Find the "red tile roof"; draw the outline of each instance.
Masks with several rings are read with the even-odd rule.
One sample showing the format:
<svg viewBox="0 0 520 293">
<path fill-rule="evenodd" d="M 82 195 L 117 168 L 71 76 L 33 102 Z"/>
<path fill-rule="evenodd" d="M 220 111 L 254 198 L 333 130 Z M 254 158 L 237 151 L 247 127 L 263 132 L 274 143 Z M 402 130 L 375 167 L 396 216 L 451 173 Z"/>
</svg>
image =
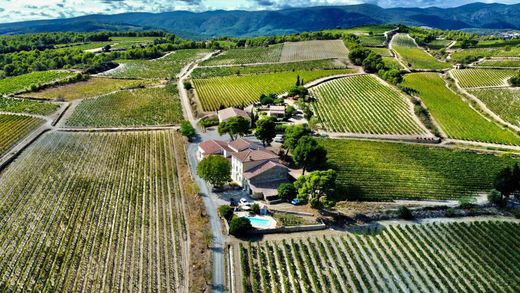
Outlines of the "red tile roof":
<svg viewBox="0 0 520 293">
<path fill-rule="evenodd" d="M 279 163 L 271 161 L 268 161 L 255 167 L 251 169 L 246 172 L 244 172 L 244 177 L 248 179 L 249 179 L 253 178 L 270 170 L 276 168 L 283 168 L 288 170 L 289 169 L 285 166 Z"/>
<path fill-rule="evenodd" d="M 236 152 L 249 148 L 254 148 L 258 149 L 259 148 L 257 144 L 249 140 L 243 138 L 239 138 L 229 143 L 228 146 Z"/>
<path fill-rule="evenodd" d="M 236 108 L 230 107 L 232 108 L 228 108 L 218 111 L 218 116 L 220 121 L 225 121 L 232 117 L 240 116 L 248 120 L 251 120 L 250 116 L 243 110 Z"/>
<path fill-rule="evenodd" d="M 229 149 L 226 142 L 225 141 L 215 140 L 210 140 L 199 143 L 199 146 L 203 151 L 205 155 L 218 154 L 224 151 L 225 150 L 229 150 Z"/>
<path fill-rule="evenodd" d="M 250 149 L 239 152 L 233 154 L 239 161 L 244 162 L 256 161 L 269 160 L 277 159 L 279 158 L 277 155 L 270 151 L 264 150 L 248 150 Z"/>
</svg>

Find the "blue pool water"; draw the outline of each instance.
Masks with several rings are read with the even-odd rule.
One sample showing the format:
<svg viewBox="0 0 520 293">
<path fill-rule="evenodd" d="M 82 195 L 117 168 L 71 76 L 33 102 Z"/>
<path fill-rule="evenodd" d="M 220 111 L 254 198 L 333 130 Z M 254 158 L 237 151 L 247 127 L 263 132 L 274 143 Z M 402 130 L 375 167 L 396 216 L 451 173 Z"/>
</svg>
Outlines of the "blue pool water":
<svg viewBox="0 0 520 293">
<path fill-rule="evenodd" d="M 247 217 L 250 221 L 252 226 L 267 228 L 270 226 L 270 222 L 268 219 L 264 219 L 256 217 Z"/>
</svg>

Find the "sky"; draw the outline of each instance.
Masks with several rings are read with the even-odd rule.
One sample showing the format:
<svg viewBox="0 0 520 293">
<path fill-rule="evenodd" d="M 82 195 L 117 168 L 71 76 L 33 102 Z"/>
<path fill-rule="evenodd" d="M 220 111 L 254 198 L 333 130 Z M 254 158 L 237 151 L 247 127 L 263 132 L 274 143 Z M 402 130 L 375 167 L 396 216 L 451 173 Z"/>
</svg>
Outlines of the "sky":
<svg viewBox="0 0 520 293">
<path fill-rule="evenodd" d="M 428 7 L 432 6 L 443 7 L 453 7 L 475 2 L 475 0 L 0 0 L 0 22 L 10 22 L 43 19 L 66 18 L 90 14 L 113 14 L 127 12 L 161 12 L 179 10 L 187 10 L 196 12 L 220 9 L 229 10 L 241 9 L 246 10 L 256 10 L 277 9 L 293 7 L 305 7 L 323 5 L 346 5 L 366 3 L 374 4 L 384 7 Z M 508 4 L 520 3 L 520 0 L 480 0 L 487 3 L 496 2 Z"/>
</svg>

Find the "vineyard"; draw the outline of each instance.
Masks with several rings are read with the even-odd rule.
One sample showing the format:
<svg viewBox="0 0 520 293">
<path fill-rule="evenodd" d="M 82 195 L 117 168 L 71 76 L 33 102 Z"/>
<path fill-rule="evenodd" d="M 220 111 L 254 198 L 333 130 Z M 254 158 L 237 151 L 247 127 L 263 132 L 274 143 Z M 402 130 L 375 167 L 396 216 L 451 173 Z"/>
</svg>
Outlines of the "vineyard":
<svg viewBox="0 0 520 293">
<path fill-rule="evenodd" d="M 395 25 L 383 24 L 379 25 L 370 25 L 358 27 L 348 28 L 344 29 L 340 29 L 324 30 L 325 33 L 332 33 L 351 34 L 355 34 L 361 36 L 367 36 L 371 33 L 375 35 L 382 35 L 387 31 L 389 31 L 396 28 Z"/>
<path fill-rule="evenodd" d="M 415 42 L 409 35 L 405 34 L 396 34 L 392 39 L 391 43 L 393 48 L 400 56 L 408 66 L 414 69 L 426 69 L 437 70 L 449 68 L 450 66 L 448 63 L 442 62 L 427 53 L 422 49 L 416 46 Z"/>
<path fill-rule="evenodd" d="M 387 48 L 369 48 L 369 49 L 377 54 L 381 55 L 383 57 L 392 57 L 392 54 L 391 54 L 389 49 Z"/>
<path fill-rule="evenodd" d="M 62 99 L 65 101 L 73 101 L 71 100 L 93 97 L 100 95 L 127 88 L 137 87 L 148 83 L 147 81 L 137 80 L 113 79 L 92 77 L 88 80 L 57 87 L 49 88 L 41 91 L 28 93 L 23 96 L 33 97 L 42 99 L 55 100 Z"/>
<path fill-rule="evenodd" d="M 312 60 L 336 58 L 346 58 L 348 55 L 348 51 L 342 40 L 312 40 L 314 41 L 292 42 L 284 43 L 281 53 L 280 62 L 302 61 L 307 60 Z"/>
<path fill-rule="evenodd" d="M 150 60 L 119 60 L 120 66 L 117 68 L 100 75 L 118 78 L 131 78 L 154 79 L 173 79 L 181 70 L 181 69 L 191 62 L 202 57 L 202 55 L 209 52 L 208 50 L 198 49 L 187 49 L 185 50 L 181 50 L 175 51 L 162 58 Z"/>
<path fill-rule="evenodd" d="M 363 141 L 326 139 L 319 142 L 328 150 L 328 157 L 331 167 L 337 170 L 339 183 L 349 198 L 359 199 L 382 200 L 406 198 L 407 199 L 447 199 L 456 198 L 490 190 L 496 175 L 503 167 L 512 165 L 519 160 L 508 157 L 500 157 L 488 154 L 478 154 L 474 152 L 454 150 L 435 146 L 407 145 L 408 144 Z"/>
<path fill-rule="evenodd" d="M 33 87 L 46 84 L 53 83 L 53 82 L 71 77 L 72 77 L 76 74 L 71 72 L 65 71 L 36 71 L 31 73 L 3 79 L 0 80 L 0 95 L 12 94 L 24 91 L 29 91 Z"/>
<path fill-rule="evenodd" d="M 432 50 L 438 50 L 444 48 L 445 48 L 453 41 L 446 39 L 436 39 L 426 44 L 427 47 Z"/>
<path fill-rule="evenodd" d="M 506 59 L 500 60 L 496 60 L 490 59 L 492 60 L 485 60 L 482 62 L 478 63 L 478 66 L 483 67 L 505 67 L 503 68 L 512 67 L 516 67 L 520 68 L 520 59 L 512 59 L 508 60 Z"/>
<path fill-rule="evenodd" d="M 295 84 L 298 74 L 306 83 L 323 77 L 352 72 L 348 70 L 320 70 L 318 71 L 287 72 L 242 76 L 233 76 L 219 77 L 204 79 L 194 79 L 193 82 L 204 111 L 215 111 L 221 108 L 221 106 L 228 107 L 233 106 L 244 107 L 254 102 L 257 102 L 261 94 L 276 93 L 282 93 L 286 91 Z"/>
<path fill-rule="evenodd" d="M 40 115 L 49 115 L 55 112 L 59 108 L 59 104 L 47 102 L 41 101 L 37 101 L 24 99 L 12 98 L 7 98 L 0 97 L 0 111 L 3 112 L 20 113 L 24 113 Z"/>
<path fill-rule="evenodd" d="M 141 291 L 185 291 L 187 272 L 185 268 L 186 254 L 186 227 L 176 174 L 173 131 L 158 131 L 153 132 L 97 133 L 71 133 L 55 132 L 47 133 L 33 144 L 5 170 L 0 179 L 0 279 L 4 291 L 70 292 Z"/>
<path fill-rule="evenodd" d="M 127 91 L 122 91 L 92 99 L 83 100 L 76 108 L 73 114 L 66 122 L 66 126 L 93 127 L 141 126 L 160 125 L 169 125 L 179 123 L 183 118 L 182 110 L 176 87 L 174 85 L 170 85 L 165 88 L 150 88 Z"/>
<path fill-rule="evenodd" d="M 0 156 L 17 144 L 17 143 L 44 122 L 42 119 L 35 118 L 27 116 L 11 115 L 0 114 Z"/>
<path fill-rule="evenodd" d="M 517 244 L 519 240 L 520 224 L 516 222 L 497 221 L 489 222 L 468 222 L 437 223 L 417 225 L 386 225 L 382 231 L 369 230 L 359 234 L 349 233 L 276 241 L 267 241 L 245 244 L 239 244 L 243 292 L 271 292 L 275 293 L 296 292 L 503 292 L 518 292 L 520 288 L 520 248 Z"/>
<path fill-rule="evenodd" d="M 380 46 L 384 46 L 384 41 L 385 43 L 386 39 L 383 35 L 376 35 L 378 36 L 373 36 L 361 37 L 359 40 L 362 45 L 370 47 L 372 46 L 375 47 Z"/>
<path fill-rule="evenodd" d="M 282 50 L 282 44 L 278 44 L 276 45 L 272 45 L 268 47 L 259 47 L 240 49 L 230 49 L 219 55 L 201 63 L 202 66 L 217 65 L 240 64 L 262 63 L 273 62 L 279 62 Z"/>
<path fill-rule="evenodd" d="M 508 86 L 508 79 L 515 75 L 517 73 L 512 70 L 479 69 L 478 69 L 463 69 L 459 70 L 452 70 L 453 77 L 457 80 L 459 85 L 464 88 L 489 87 L 493 87 Z"/>
<path fill-rule="evenodd" d="M 286 72 L 295 71 L 308 71 L 319 70 L 340 69 L 344 69 L 347 67 L 344 61 L 337 59 L 327 59 L 323 60 L 317 60 L 296 62 L 261 65 L 242 66 L 204 67 L 198 67 L 193 70 L 191 77 L 196 79 L 201 78 L 205 78 L 236 75 L 236 76 L 266 73 Z"/>
<path fill-rule="evenodd" d="M 497 89 L 493 88 L 491 89 L 479 89 L 469 90 L 470 93 L 485 103 L 488 108 L 500 116 L 505 120 L 509 122 L 514 125 L 520 126 L 520 89 L 511 88 L 507 88 Z"/>
<path fill-rule="evenodd" d="M 402 94 L 388 86 L 372 75 L 358 75 L 330 81 L 311 89 L 311 93 L 316 97 L 313 107 L 315 113 L 319 118 L 322 124 L 328 131 L 337 132 L 377 134 L 414 135 L 428 135 L 427 131 L 413 118 L 412 106 Z"/>
<path fill-rule="evenodd" d="M 444 80 L 437 74 L 433 73 L 414 73 L 405 75 L 403 86 L 413 89 L 426 105 L 433 117 L 437 122 L 448 137 L 456 139 L 467 140 L 515 145 L 520 145 L 520 137 L 511 132 L 484 118 L 458 95 L 447 87 Z"/>
<path fill-rule="evenodd" d="M 458 63 L 467 63 L 466 60 L 477 60 L 481 58 L 488 57 L 516 57 L 520 56 L 520 47 L 512 47 L 508 49 L 504 48 L 494 49 L 478 48 L 472 49 L 458 50 L 451 54 L 451 60 Z"/>
</svg>

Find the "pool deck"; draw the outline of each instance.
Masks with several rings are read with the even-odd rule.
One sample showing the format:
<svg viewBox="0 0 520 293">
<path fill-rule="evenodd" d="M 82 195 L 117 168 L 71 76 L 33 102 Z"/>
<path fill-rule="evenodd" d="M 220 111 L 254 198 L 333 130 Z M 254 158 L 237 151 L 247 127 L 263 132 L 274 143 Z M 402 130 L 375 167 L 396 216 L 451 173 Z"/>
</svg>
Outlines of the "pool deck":
<svg viewBox="0 0 520 293">
<path fill-rule="evenodd" d="M 252 221 L 251 224 L 254 228 L 259 229 L 275 229 L 276 227 L 276 220 L 270 216 L 253 215 L 248 212 L 236 212 L 237 216 L 241 217 L 256 218 L 263 220 L 265 220 L 269 222 L 269 225 L 266 226 L 262 225 L 255 225 L 254 221 L 253 223 Z"/>
</svg>

